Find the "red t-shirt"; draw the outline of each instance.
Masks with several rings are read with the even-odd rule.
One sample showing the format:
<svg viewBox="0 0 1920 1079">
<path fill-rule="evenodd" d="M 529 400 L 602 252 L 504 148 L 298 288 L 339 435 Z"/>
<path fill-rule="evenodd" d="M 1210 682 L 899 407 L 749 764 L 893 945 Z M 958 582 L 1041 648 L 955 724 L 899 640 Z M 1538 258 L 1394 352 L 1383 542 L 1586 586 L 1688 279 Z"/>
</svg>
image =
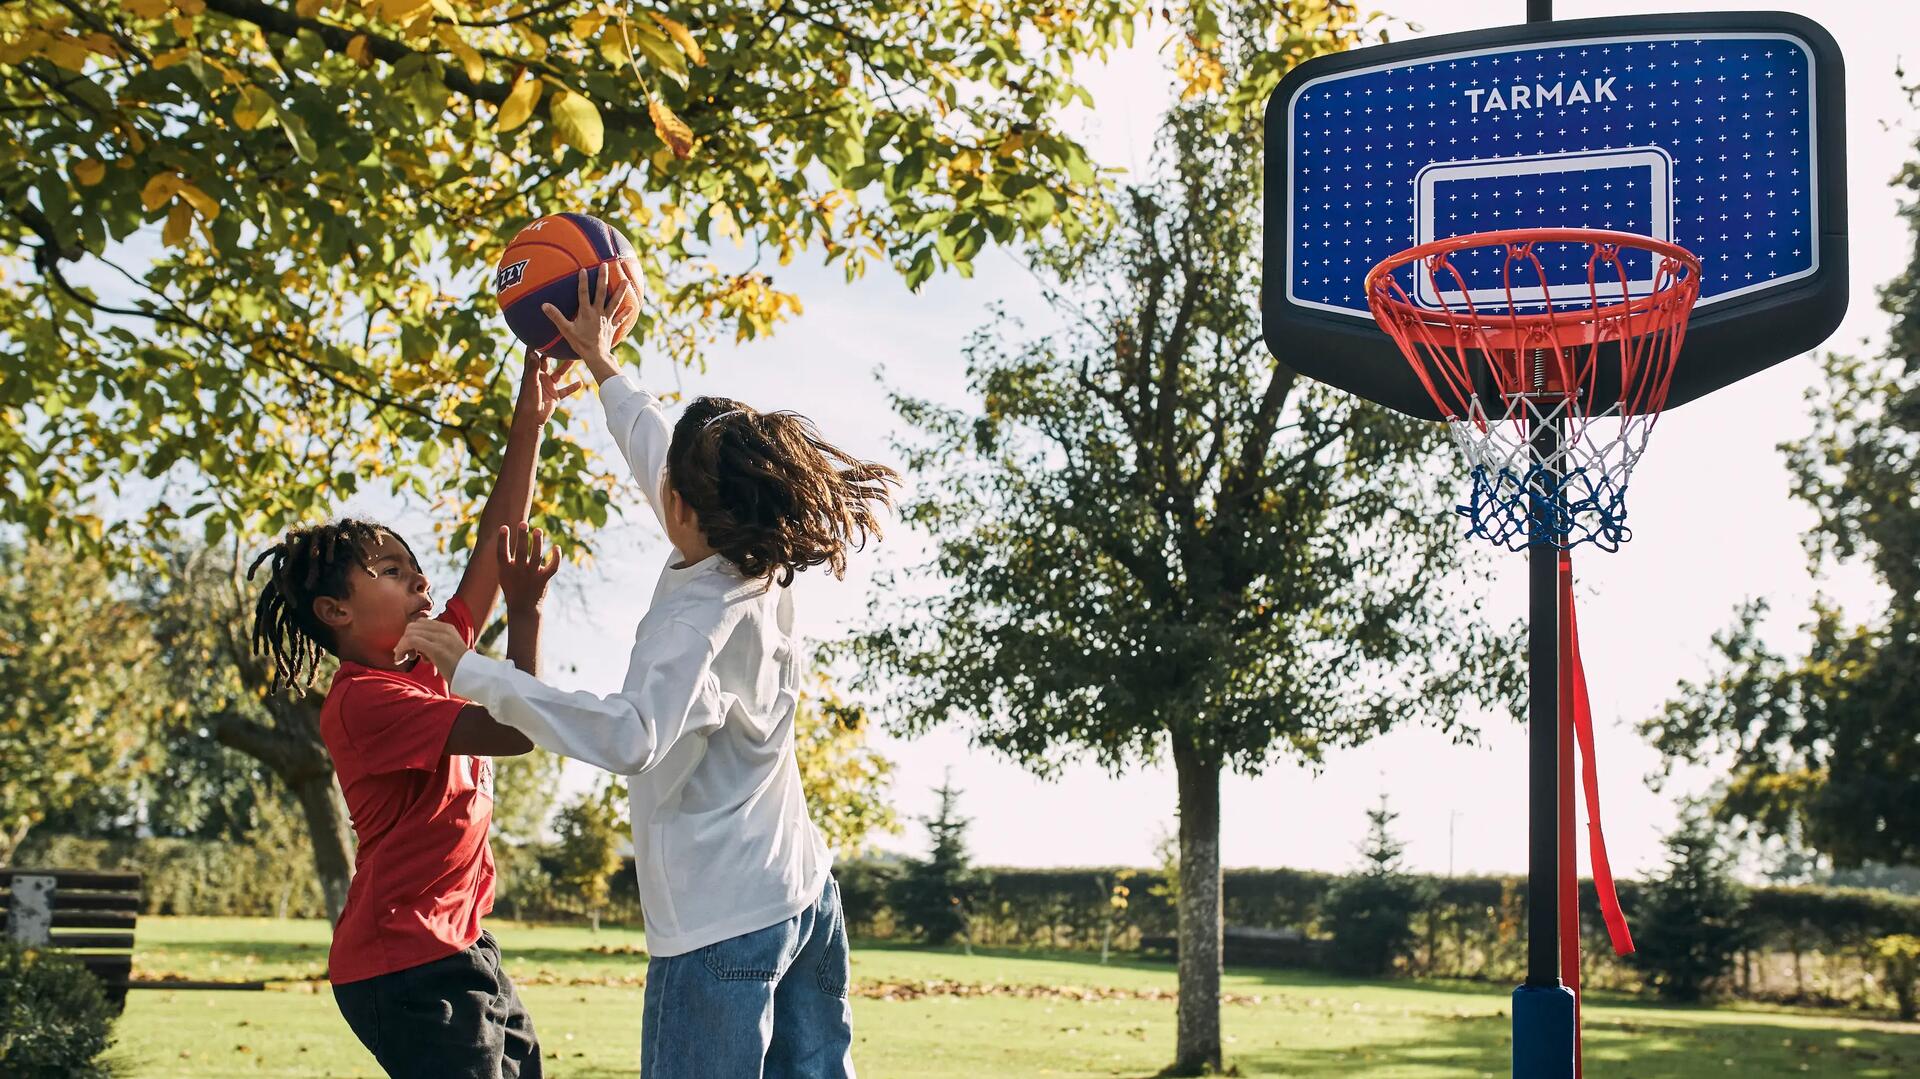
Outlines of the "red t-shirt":
<svg viewBox="0 0 1920 1079">
<path fill-rule="evenodd" d="M 410 671 L 388 671 L 342 660 L 322 709 L 320 727 L 337 772 L 358 840 L 355 869 L 344 909 L 334 933 L 329 966 L 331 982 L 342 984 L 412 967 L 462 951 L 480 936 L 480 917 L 492 910 L 496 870 L 487 839 L 493 805 L 493 763 L 488 757 L 445 754 L 444 747 L 457 714 L 468 702 L 449 694 L 445 678 L 423 659 Z M 439 617 L 472 644 L 477 636 L 467 606 L 456 596 Z"/>
</svg>

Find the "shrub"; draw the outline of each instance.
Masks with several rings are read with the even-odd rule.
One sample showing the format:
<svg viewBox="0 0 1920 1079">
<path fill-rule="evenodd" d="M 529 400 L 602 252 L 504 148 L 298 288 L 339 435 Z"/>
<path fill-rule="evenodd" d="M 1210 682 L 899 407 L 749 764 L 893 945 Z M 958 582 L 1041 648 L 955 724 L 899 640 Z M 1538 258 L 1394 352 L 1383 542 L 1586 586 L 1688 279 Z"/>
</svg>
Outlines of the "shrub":
<svg viewBox="0 0 1920 1079">
<path fill-rule="evenodd" d="M 57 952 L 21 947 L 10 940 L 0 939 L 0 1075 L 25 1079 L 89 1079 L 110 1074 L 96 1059 L 108 1048 L 113 1011 L 98 980 L 73 957 Z"/>
<path fill-rule="evenodd" d="M 1393 837 L 1388 828 L 1398 814 L 1389 811 L 1384 794 L 1378 809 L 1367 812 L 1371 827 L 1362 851 L 1365 864 L 1361 872 L 1335 881 L 1325 893 L 1323 922 L 1335 937 L 1334 963 L 1348 973 L 1375 977 L 1392 971 L 1396 957 L 1405 954 L 1414 939 L 1414 917 L 1428 909 L 1434 897 L 1431 883 L 1402 872 L 1403 843 Z"/>
<path fill-rule="evenodd" d="M 1912 1022 L 1920 1017 L 1920 936 L 1897 934 L 1880 938 L 1874 942 L 1873 951 L 1881 966 L 1886 983 L 1895 998 L 1900 1020 Z"/>
<path fill-rule="evenodd" d="M 1701 999 L 1716 980 L 1732 969 L 1739 952 L 1751 942 L 1752 933 L 1747 923 L 1748 891 L 1731 879 L 1730 860 L 1713 828 L 1698 811 L 1690 811 L 1667 839 L 1668 866 L 1664 874 L 1643 885 L 1641 908 L 1632 913 L 1637 950 L 1630 958 L 1662 996 L 1686 1002 Z"/>
<path fill-rule="evenodd" d="M 899 879 L 893 883 L 891 899 L 898 921 L 928 943 L 939 945 L 965 938 L 970 944 L 969 921 L 972 904 L 981 881 L 971 868 L 964 835 L 969 821 L 956 813 L 959 791 L 951 787 L 950 780 L 938 788 L 939 810 L 935 816 L 921 819 L 933 839 L 929 859 L 909 861 Z"/>
</svg>

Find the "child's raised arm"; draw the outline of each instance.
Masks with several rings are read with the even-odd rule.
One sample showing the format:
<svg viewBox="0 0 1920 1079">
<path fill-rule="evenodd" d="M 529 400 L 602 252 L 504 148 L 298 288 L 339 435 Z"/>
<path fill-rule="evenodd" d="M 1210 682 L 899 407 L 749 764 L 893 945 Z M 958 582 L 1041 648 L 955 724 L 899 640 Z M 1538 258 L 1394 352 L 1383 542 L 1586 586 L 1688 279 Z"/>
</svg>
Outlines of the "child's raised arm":
<svg viewBox="0 0 1920 1079">
<path fill-rule="evenodd" d="M 455 593 L 468 607 L 474 626 L 485 626 L 499 592 L 500 566 L 495 549 L 500 528 L 526 520 L 531 504 L 533 478 L 543 426 L 560 401 L 580 389 L 578 382 L 556 388 L 556 373 L 548 369 L 545 359 L 528 348 L 506 448 L 496 482 L 476 526 L 473 552 Z"/>
<path fill-rule="evenodd" d="M 621 374 L 612 357 L 614 348 L 637 320 L 639 286 L 622 263 L 614 263 L 601 276 L 596 287 L 590 289 L 586 270 L 579 274 L 579 298 L 576 316 L 569 321 L 550 303 L 543 308 L 569 345 L 573 347 L 601 388 L 601 399 L 608 418 L 610 432 L 656 517 L 665 528 L 661 493 L 671 432 L 658 400 Z"/>
</svg>

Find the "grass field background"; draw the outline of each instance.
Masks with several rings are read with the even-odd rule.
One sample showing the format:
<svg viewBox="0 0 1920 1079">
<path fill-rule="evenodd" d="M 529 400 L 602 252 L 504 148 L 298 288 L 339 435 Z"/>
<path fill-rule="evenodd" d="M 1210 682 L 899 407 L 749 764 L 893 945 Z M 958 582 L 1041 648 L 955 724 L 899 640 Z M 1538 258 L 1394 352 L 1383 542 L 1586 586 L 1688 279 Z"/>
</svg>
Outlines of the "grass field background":
<svg viewBox="0 0 1920 1079">
<path fill-rule="evenodd" d="M 981 952 L 974 954 L 857 942 L 854 950 L 856 1065 L 865 1077 L 1149 1076 L 1172 1058 L 1175 976 L 1171 966 L 1118 959 L 1106 966 L 1081 953 Z M 323 978 L 328 932 L 324 922 L 144 917 L 138 925 L 137 976 L 270 981 L 265 993 L 136 989 L 118 1026 L 113 1058 L 128 1077 L 379 1076 L 379 1072 L 340 1019 Z M 1223 1019 L 1230 1060 L 1243 1075 L 1462 1079 L 1508 1075 L 1507 987 L 1423 981 L 1360 982 L 1291 971 L 1229 969 Z M 1603 996 L 1586 1002 L 1588 1079 L 1796 1076 L 1902 1079 L 1920 1076 L 1920 1027 L 1837 1013 L 1666 1007 Z M 489 923 L 537 1024 L 550 1076 L 609 1077 L 637 1074 L 644 937 L 638 930 L 537 926 Z"/>
</svg>

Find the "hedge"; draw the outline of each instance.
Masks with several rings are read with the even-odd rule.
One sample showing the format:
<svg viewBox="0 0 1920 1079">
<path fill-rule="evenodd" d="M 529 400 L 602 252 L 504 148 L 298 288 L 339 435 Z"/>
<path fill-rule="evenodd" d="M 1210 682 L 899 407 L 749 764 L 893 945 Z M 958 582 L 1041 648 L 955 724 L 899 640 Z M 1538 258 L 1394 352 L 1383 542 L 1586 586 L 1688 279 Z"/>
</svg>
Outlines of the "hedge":
<svg viewBox="0 0 1920 1079">
<path fill-rule="evenodd" d="M 1892 995 L 1882 984 L 1873 950 L 1875 940 L 1897 934 L 1920 935 L 1920 898 L 1849 888 L 1760 887 L 1752 889 L 1748 914 L 1759 939 L 1720 990 L 1749 998 L 1799 1003 L 1892 1006 Z M 170 839 L 102 840 L 36 835 L 21 850 L 17 863 L 140 870 L 145 876 L 146 913 L 291 917 L 322 917 L 324 909 L 303 850 L 298 858 L 250 846 Z M 1137 949 L 1143 938 L 1173 936 L 1177 920 L 1158 871 L 1123 867 L 983 869 L 985 888 L 972 912 L 971 939 L 981 945 L 1098 950 L 1104 941 L 1119 951 Z M 1527 889 L 1523 877 L 1432 878 L 1435 899 L 1416 921 L 1416 942 L 1397 964 L 1405 973 L 1506 982 L 1522 976 Z M 1225 922 L 1233 926 L 1300 929 L 1310 936 L 1325 936 L 1319 913 L 1333 874 L 1287 869 L 1228 869 L 1224 875 Z M 539 847 L 515 848 L 496 842 L 497 916 L 536 920 L 579 918 L 579 905 L 555 889 Z M 900 867 L 889 862 L 853 861 L 835 867 L 848 923 L 855 934 L 882 939 L 896 934 L 886 892 Z M 1582 881 L 1583 985 L 1638 990 L 1639 976 L 1612 955 L 1589 882 Z M 630 858 L 614 876 L 610 920 L 637 923 L 641 912 Z M 1640 893 L 1637 881 L 1617 885 L 1631 924 Z M 1126 889 L 1123 907 L 1110 902 L 1116 887 Z"/>
<path fill-rule="evenodd" d="M 1890 935 L 1920 933 L 1920 899 L 1857 889 L 1805 887 L 1752 888 L 1748 913 L 1759 942 L 1742 956 L 1737 972 L 1718 988 L 1724 993 L 1784 1002 L 1892 1007 L 1892 997 L 1876 973 L 1873 941 Z M 1177 920 L 1158 871 L 1118 867 L 1046 869 L 986 869 L 983 895 L 973 908 L 972 939 L 976 944 L 1097 950 L 1109 932 L 1113 948 L 1134 949 L 1145 938 L 1173 936 Z M 1525 961 L 1526 884 L 1523 877 L 1432 878 L 1435 899 L 1416 921 L 1416 941 L 1397 965 L 1405 973 L 1506 982 L 1522 978 Z M 1320 906 L 1335 875 L 1291 869 L 1228 869 L 1222 877 L 1226 924 L 1270 929 L 1296 928 L 1312 936 L 1325 936 Z M 836 867 L 849 924 L 859 934 L 882 937 L 892 935 L 885 884 L 898 869 L 885 863 L 853 862 Z M 1582 880 L 1582 985 L 1637 991 L 1640 976 L 1612 954 L 1591 881 Z M 1617 890 L 1631 925 L 1641 892 L 1638 881 L 1619 881 Z M 1126 888 L 1125 905 L 1117 908 L 1108 900 L 1115 885 Z"/>
<path fill-rule="evenodd" d="M 143 876 L 144 914 L 255 916 L 286 918 L 325 917 L 324 903 L 307 849 L 285 852 L 250 845 L 170 838 L 94 839 L 32 833 L 13 858 L 16 865 L 139 871 Z"/>
</svg>

